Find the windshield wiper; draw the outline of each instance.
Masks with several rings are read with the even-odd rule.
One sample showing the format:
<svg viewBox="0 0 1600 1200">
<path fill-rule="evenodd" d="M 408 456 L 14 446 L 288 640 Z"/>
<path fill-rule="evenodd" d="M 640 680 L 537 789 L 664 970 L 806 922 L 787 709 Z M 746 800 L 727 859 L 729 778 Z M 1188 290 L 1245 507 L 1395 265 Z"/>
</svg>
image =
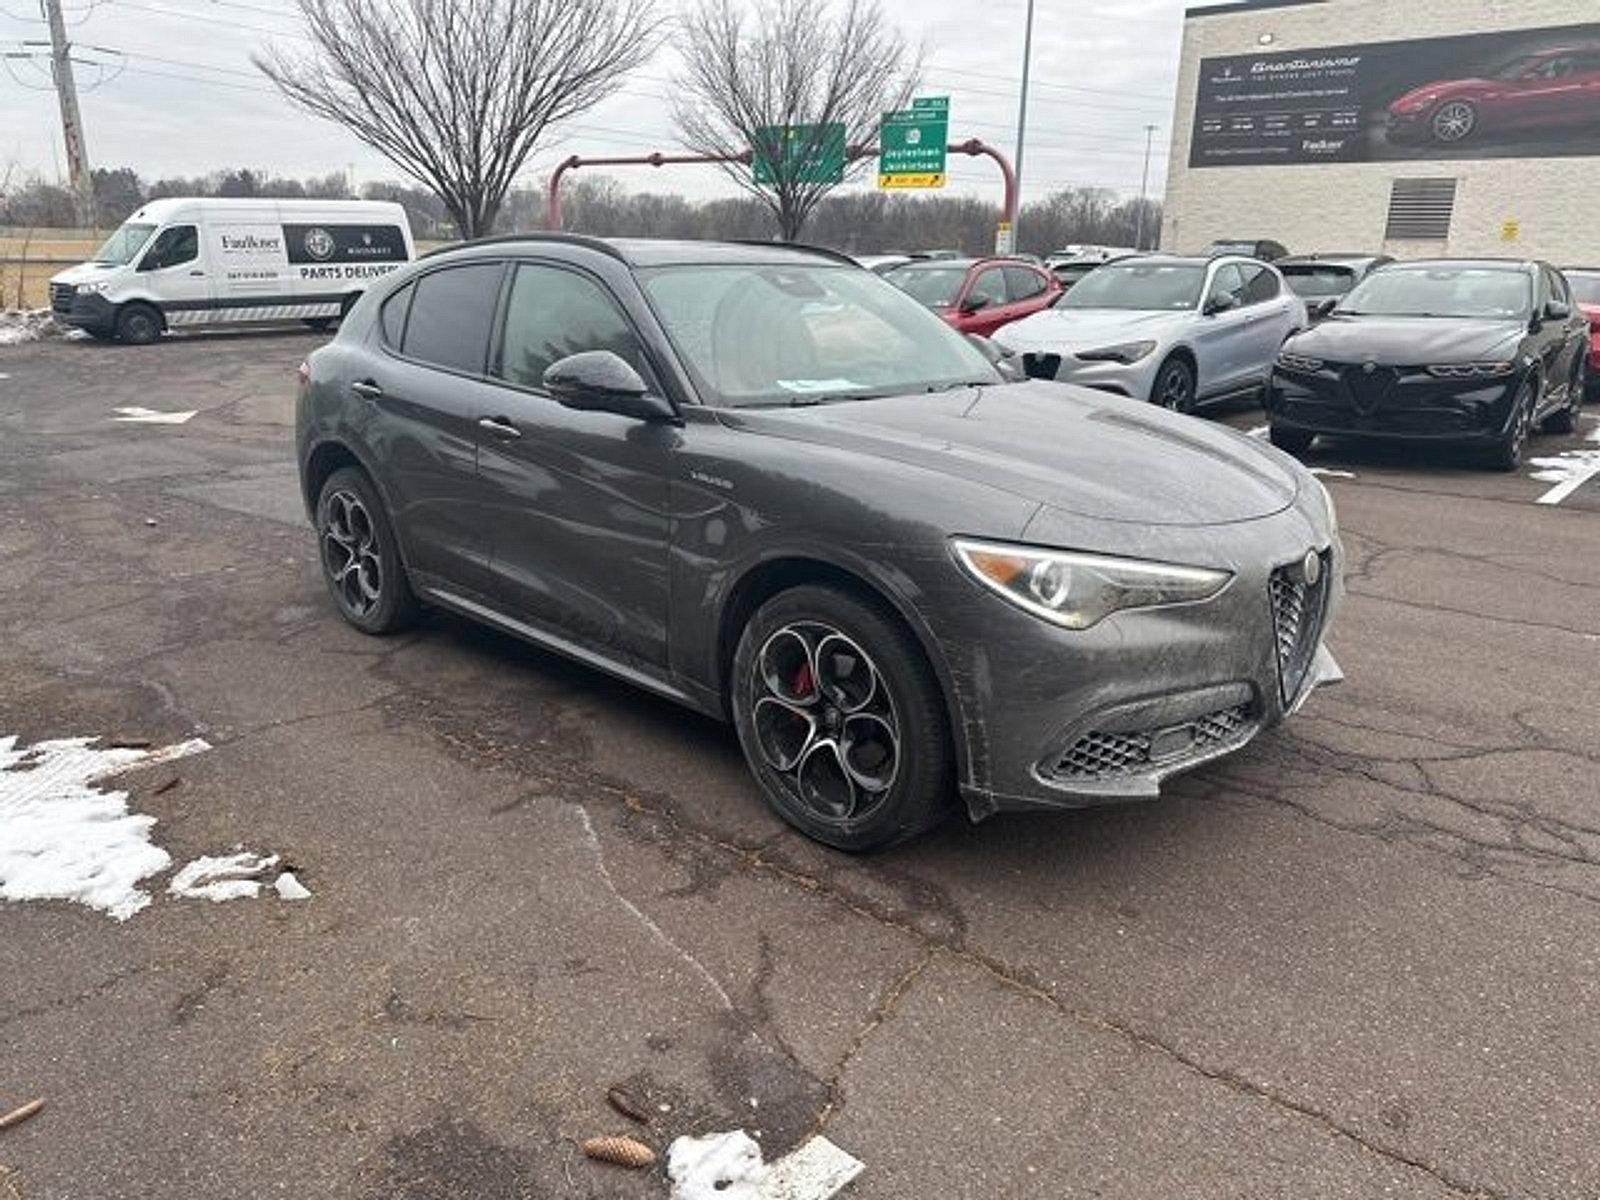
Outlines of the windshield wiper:
<svg viewBox="0 0 1600 1200">
<path fill-rule="evenodd" d="M 923 390 L 926 395 L 970 388 L 974 389 L 992 385 L 987 382 L 962 381 L 930 385 Z"/>
</svg>

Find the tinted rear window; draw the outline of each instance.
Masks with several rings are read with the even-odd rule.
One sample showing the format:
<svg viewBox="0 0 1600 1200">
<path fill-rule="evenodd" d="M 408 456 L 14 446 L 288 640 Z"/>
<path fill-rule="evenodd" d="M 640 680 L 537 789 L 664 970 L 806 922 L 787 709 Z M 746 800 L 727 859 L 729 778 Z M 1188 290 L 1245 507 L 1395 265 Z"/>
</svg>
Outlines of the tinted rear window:
<svg viewBox="0 0 1600 1200">
<path fill-rule="evenodd" d="M 491 327 L 502 273 L 501 263 L 481 263 L 441 269 L 417 279 L 404 334 L 403 354 L 424 362 L 469 373 L 480 373 L 484 369 Z"/>
</svg>

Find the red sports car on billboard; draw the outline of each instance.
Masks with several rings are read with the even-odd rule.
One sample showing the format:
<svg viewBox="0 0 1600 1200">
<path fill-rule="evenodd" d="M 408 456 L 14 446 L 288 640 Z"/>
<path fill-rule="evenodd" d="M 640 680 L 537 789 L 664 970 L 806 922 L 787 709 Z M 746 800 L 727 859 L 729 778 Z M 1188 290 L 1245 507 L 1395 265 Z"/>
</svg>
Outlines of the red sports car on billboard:
<svg viewBox="0 0 1600 1200">
<path fill-rule="evenodd" d="M 1562 47 L 1519 56 L 1486 77 L 1439 81 L 1420 86 L 1395 100 L 1388 106 L 1388 130 L 1391 141 L 1425 141 L 1441 145 L 1455 145 L 1481 134 L 1509 131 L 1592 127 L 1600 118 L 1600 45 Z"/>
</svg>

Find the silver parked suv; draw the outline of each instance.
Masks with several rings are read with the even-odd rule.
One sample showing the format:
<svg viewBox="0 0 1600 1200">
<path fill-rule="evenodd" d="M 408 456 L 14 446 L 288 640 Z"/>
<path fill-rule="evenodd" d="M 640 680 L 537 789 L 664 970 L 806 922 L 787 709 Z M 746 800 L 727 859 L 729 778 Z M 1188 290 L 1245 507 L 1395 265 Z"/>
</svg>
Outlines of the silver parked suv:
<svg viewBox="0 0 1600 1200">
<path fill-rule="evenodd" d="M 1275 268 L 1257 260 L 1234 256 L 1213 258 L 1152 256 L 1113 262 L 1092 272 L 1047 310 L 1003 328 L 994 337 L 1002 347 L 1021 355 L 1028 376 L 1076 383 L 1187 412 L 1204 402 L 1261 389 L 1285 339 L 1308 325 L 1306 307 Z"/>
</svg>

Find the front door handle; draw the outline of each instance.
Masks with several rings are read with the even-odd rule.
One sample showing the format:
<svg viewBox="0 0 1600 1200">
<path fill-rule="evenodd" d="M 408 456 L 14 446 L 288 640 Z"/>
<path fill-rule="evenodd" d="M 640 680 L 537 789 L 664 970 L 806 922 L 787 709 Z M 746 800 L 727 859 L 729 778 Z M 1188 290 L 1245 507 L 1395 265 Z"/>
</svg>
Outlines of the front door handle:
<svg viewBox="0 0 1600 1200">
<path fill-rule="evenodd" d="M 478 426 L 496 437 L 508 440 L 522 438 L 522 433 L 518 427 L 505 418 L 485 417 L 478 420 Z"/>
<path fill-rule="evenodd" d="M 351 384 L 351 392 L 364 399 L 375 400 L 382 398 L 385 394 L 382 388 L 371 380 L 362 380 Z"/>
<path fill-rule="evenodd" d="M 191 277 L 203 277 L 206 273 L 202 270 L 191 270 L 189 273 Z"/>
</svg>

